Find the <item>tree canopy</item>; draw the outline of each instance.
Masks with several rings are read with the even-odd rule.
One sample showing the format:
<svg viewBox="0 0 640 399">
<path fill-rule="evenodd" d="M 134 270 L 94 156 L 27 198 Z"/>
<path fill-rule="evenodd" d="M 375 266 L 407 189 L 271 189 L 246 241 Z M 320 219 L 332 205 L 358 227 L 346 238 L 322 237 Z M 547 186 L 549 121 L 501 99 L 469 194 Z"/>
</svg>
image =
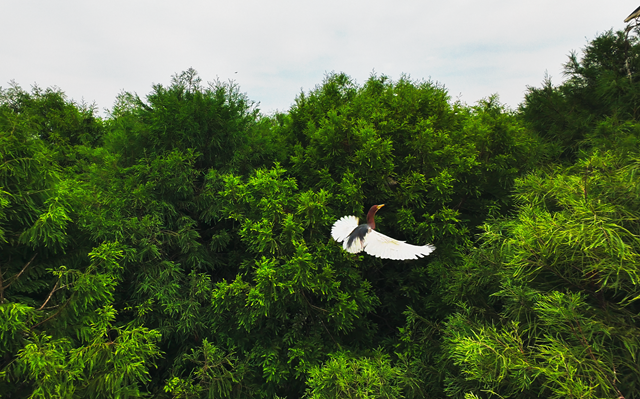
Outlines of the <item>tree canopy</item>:
<svg viewBox="0 0 640 399">
<path fill-rule="evenodd" d="M 204 84 L 192 68 L 174 76 L 170 86 L 155 85 L 145 98 L 124 92 L 107 116 L 99 118 L 92 107 L 70 101 L 60 89 L 22 88 L 14 84 L 0 90 L 0 398 L 134 398 L 275 398 L 507 398 L 512 397 L 631 398 L 640 396 L 640 125 L 638 118 L 640 75 L 638 32 L 606 32 L 595 39 L 565 64 L 567 79 L 556 87 L 548 80 L 530 89 L 517 111 L 505 107 L 494 94 L 472 106 L 453 101 L 440 83 L 373 74 L 361 85 L 344 73 L 331 73 L 314 89 L 300 93 L 289 111 L 266 116 L 233 81 Z M 387 204 L 376 216 L 377 230 L 417 244 L 434 243 L 438 249 L 428 257 L 410 261 L 385 260 L 346 252 L 330 237 L 331 224 L 343 215 L 362 217 L 372 204 Z"/>
</svg>

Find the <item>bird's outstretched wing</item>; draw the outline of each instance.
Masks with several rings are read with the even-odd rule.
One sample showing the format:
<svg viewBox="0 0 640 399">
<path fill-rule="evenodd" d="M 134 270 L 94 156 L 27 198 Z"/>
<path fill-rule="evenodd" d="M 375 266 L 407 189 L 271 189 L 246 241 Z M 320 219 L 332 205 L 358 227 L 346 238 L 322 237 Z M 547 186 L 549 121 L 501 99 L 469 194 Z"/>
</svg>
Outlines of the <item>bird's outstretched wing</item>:
<svg viewBox="0 0 640 399">
<path fill-rule="evenodd" d="M 364 251 L 370 255 L 386 259 L 402 260 L 417 259 L 428 255 L 435 250 L 435 246 L 431 245 L 418 246 L 394 239 L 380 233 L 372 229 L 364 238 Z"/>
<path fill-rule="evenodd" d="M 358 226 L 358 217 L 352 216 L 344 216 L 334 223 L 331 232 L 332 237 L 338 242 L 342 242 L 345 250 L 351 253 L 358 253 L 364 250 L 367 254 L 381 258 L 398 260 L 417 259 L 428 255 L 436 249 L 433 245 L 418 246 L 409 244 L 403 241 L 396 240 L 367 227 L 367 225 Z"/>
<path fill-rule="evenodd" d="M 331 233 L 332 237 L 338 242 L 344 241 L 353 231 L 358 225 L 359 219 L 354 216 L 344 216 L 335 222 L 332 228 Z"/>
<path fill-rule="evenodd" d="M 367 230 L 366 225 L 362 225 L 366 228 L 362 231 L 356 232 L 356 229 L 360 228 L 358 218 L 354 216 L 344 216 L 334 223 L 331 233 L 333 238 L 338 242 L 343 242 L 343 249 L 350 253 L 360 253 L 364 248 L 364 236 Z"/>
</svg>

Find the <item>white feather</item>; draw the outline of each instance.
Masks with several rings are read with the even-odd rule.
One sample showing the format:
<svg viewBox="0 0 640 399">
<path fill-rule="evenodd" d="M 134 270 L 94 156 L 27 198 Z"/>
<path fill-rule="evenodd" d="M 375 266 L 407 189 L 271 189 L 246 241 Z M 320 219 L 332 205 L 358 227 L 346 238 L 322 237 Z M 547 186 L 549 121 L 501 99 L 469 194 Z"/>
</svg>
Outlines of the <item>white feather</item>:
<svg viewBox="0 0 640 399">
<path fill-rule="evenodd" d="M 371 229 L 364 239 L 364 251 L 370 255 L 381 258 L 398 260 L 417 259 L 428 255 L 436 249 L 433 245 L 418 246 L 394 239 L 380 233 Z"/>
<path fill-rule="evenodd" d="M 344 240 L 343 245 L 343 247 L 347 252 L 352 253 L 358 253 L 364 250 L 365 246 L 366 235 L 364 240 L 359 239 L 361 238 L 355 237 L 353 240 L 350 246 L 348 246 L 348 240 Z"/>
<path fill-rule="evenodd" d="M 338 242 L 343 242 L 343 249 L 350 253 L 358 253 L 364 250 L 367 254 L 381 258 L 397 260 L 417 259 L 428 255 L 436 249 L 433 245 L 416 246 L 402 241 L 396 240 L 369 228 L 363 239 L 356 237 L 352 240 L 351 245 L 348 245 L 348 239 L 350 234 L 358 227 L 359 219 L 354 216 L 344 216 L 335 222 L 332 228 L 331 234 L 334 240 Z"/>
<path fill-rule="evenodd" d="M 349 235 L 358 225 L 359 219 L 354 216 L 344 216 L 335 222 L 332 228 L 331 235 L 337 242 L 341 242 L 345 240 Z"/>
</svg>

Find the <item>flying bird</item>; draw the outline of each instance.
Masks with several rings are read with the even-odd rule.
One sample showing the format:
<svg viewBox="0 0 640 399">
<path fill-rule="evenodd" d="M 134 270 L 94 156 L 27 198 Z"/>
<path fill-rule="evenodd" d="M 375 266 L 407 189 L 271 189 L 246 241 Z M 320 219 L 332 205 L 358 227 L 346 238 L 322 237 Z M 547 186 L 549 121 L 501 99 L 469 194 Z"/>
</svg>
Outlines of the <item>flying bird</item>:
<svg viewBox="0 0 640 399">
<path fill-rule="evenodd" d="M 640 17 L 640 7 L 637 7 L 624 21 L 625 23 L 628 22 L 633 19 L 636 18 Z"/>
<path fill-rule="evenodd" d="M 379 258 L 399 260 L 417 259 L 428 255 L 435 250 L 435 246 L 431 245 L 417 246 L 391 238 L 380 233 L 375 230 L 375 214 L 385 204 L 372 206 L 367 215 L 367 223 L 359 224 L 359 219 L 354 216 L 345 216 L 336 221 L 332 227 L 331 236 L 338 242 L 342 242 L 345 250 L 351 253 L 357 253 L 364 251 L 368 254 Z"/>
</svg>

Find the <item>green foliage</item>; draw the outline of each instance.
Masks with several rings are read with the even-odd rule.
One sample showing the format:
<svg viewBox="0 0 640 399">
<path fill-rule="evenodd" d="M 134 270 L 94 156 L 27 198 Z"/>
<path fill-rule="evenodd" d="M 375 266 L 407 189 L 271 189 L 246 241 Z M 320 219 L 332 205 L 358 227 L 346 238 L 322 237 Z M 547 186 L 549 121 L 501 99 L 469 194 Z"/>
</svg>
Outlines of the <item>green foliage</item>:
<svg viewBox="0 0 640 399">
<path fill-rule="evenodd" d="M 446 90 L 433 82 L 412 82 L 407 76 L 394 83 L 384 76 L 372 76 L 360 89 L 344 74 L 328 75 L 323 84 L 307 95 L 301 94 L 291 112 L 290 136 L 297 139 L 291 159 L 292 170 L 305 187 L 335 188 L 336 206 L 349 212 L 358 212 L 367 203 L 388 202 L 407 213 L 407 218 L 444 212 L 462 216 L 463 220 L 472 220 L 471 227 L 496 207 L 504 209 L 513 180 L 525 168 L 538 150 L 535 140 L 520 127 L 514 115 L 504 110 L 494 95 L 473 108 L 449 103 Z M 438 239 L 444 233 L 429 229 L 420 236 L 426 240 Z M 452 230 L 445 221 L 442 230 Z"/>
<path fill-rule="evenodd" d="M 321 354 L 331 352 L 342 343 L 368 342 L 373 326 L 364 316 L 378 304 L 378 300 L 371 292 L 369 283 L 364 281 L 353 263 L 342 264 L 340 249 L 327 244 L 325 232 L 333 219 L 328 213 L 326 204 L 330 197 L 326 192 L 298 191 L 295 180 L 284 177 L 285 171 L 277 165 L 269 170 L 258 170 L 245 182 L 237 176 L 211 173 L 207 176 L 206 191 L 215 190 L 218 196 L 217 209 L 208 209 L 209 216 L 233 221 L 228 248 L 236 251 L 240 267 L 235 279 L 218 281 L 211 294 L 212 307 L 209 322 L 215 341 L 221 345 L 228 342 L 243 342 L 236 351 L 261 365 L 261 372 L 266 384 L 260 391 L 268 393 L 294 376 L 299 379 L 318 361 Z"/>
<path fill-rule="evenodd" d="M 422 352 L 409 338 L 406 345 L 421 361 L 399 354 L 397 363 L 389 358 L 407 306 L 424 311 L 442 306 L 440 288 L 431 280 L 439 277 L 455 243 L 469 243 L 474 225 L 496 209 L 509 209 L 512 181 L 528 164 L 538 145 L 519 126 L 515 115 L 504 110 L 494 97 L 473 108 L 449 103 L 445 89 L 433 83 L 373 76 L 361 88 L 345 75 L 330 75 L 316 90 L 300 96 L 290 113 L 264 118 L 234 84 L 214 83 L 205 88 L 193 69 L 176 76 L 168 88 L 157 84 L 145 102 L 124 92 L 93 142 L 85 142 L 71 131 L 48 136 L 29 116 L 51 113 L 58 129 L 80 111 L 56 92 L 46 92 L 49 100 L 40 102 L 41 92 L 8 96 L 3 138 L 13 145 L 5 161 L 0 207 L 3 248 L 10 262 L 2 263 L 8 324 L 3 333 L 6 383 L 29 383 L 26 395 L 80 395 L 92 386 L 108 395 L 136 396 L 146 391 L 178 397 L 300 396 L 312 371 L 347 358 L 328 359 L 328 354 L 350 351 L 356 364 L 380 380 L 372 385 L 358 381 L 366 395 L 387 392 L 389 397 L 440 391 L 427 386 L 418 373 L 424 369 Z M 443 249 L 441 262 L 430 270 L 425 259 L 411 266 L 347 255 L 328 237 L 332 221 L 346 213 L 361 215 L 366 206 L 386 201 L 392 211 L 378 216 L 385 233 L 418 241 L 436 241 Z M 95 372 L 85 370 L 89 357 L 110 358 L 96 348 L 130 330 L 132 342 L 149 342 L 131 361 L 140 366 L 115 383 L 111 378 L 113 360 L 96 361 Z M 163 360 L 157 370 L 151 367 L 162 351 Z M 381 348 L 371 360 L 367 355 L 377 344 Z M 100 309 L 112 309 L 106 322 Z M 28 218 L 16 224 L 14 215 Z"/>
<path fill-rule="evenodd" d="M 640 108 L 640 56 L 639 36 L 620 31 L 616 32 L 609 31 L 597 37 L 585 47 L 581 58 L 573 52 L 565 66 L 565 73 L 569 78 L 559 86 L 554 87 L 549 79 L 545 79 L 542 88 L 530 88 L 521 109 L 524 120 L 543 137 L 551 143 L 561 160 L 575 161 L 579 151 L 593 146 L 614 148 L 619 151 L 626 151 L 637 147 L 637 120 Z"/>
<path fill-rule="evenodd" d="M 446 90 L 434 82 L 413 82 L 406 76 L 395 82 L 384 76 L 372 75 L 361 88 L 344 74 L 327 75 L 323 83 L 309 93 L 300 95 L 290 113 L 290 122 L 282 128 L 294 144 L 288 166 L 302 189 L 322 189 L 331 194 L 330 204 L 337 215 L 354 214 L 360 217 L 369 205 L 383 203 L 388 206 L 377 215 L 379 230 L 391 236 L 419 243 L 436 242 L 439 250 L 433 262 L 416 261 L 410 269 L 397 261 L 384 265 L 384 272 L 373 271 L 367 274 L 383 305 L 376 313 L 386 321 L 379 326 L 393 335 L 405 323 L 403 312 L 409 307 L 423 312 L 447 314 L 437 282 L 447 276 L 450 261 L 458 248 L 468 245 L 477 227 L 491 213 L 508 211 L 512 204 L 509 194 L 515 178 L 533 166 L 542 148 L 535 137 L 522 128 L 517 116 L 502 107 L 495 96 L 470 107 L 450 102 Z"/>
<path fill-rule="evenodd" d="M 407 373 L 405 365 L 393 366 L 388 356 L 378 351 L 371 357 L 353 358 L 347 353 L 341 352 L 331 355 L 329 360 L 321 367 L 316 367 L 310 370 L 306 397 L 315 399 L 330 398 L 355 398 L 359 399 L 370 398 L 397 398 L 404 397 L 403 390 L 411 390 L 412 385 L 416 384 Z"/>
<path fill-rule="evenodd" d="M 212 344 L 205 338 L 201 347 L 192 349 L 191 353 L 185 354 L 177 361 L 181 364 L 188 363 L 196 365 L 187 378 L 174 377 L 165 385 L 164 390 L 172 394 L 174 398 L 196 398 L 203 397 L 205 393 L 207 398 L 244 397 L 250 392 L 243 392 L 240 383 L 243 372 L 243 367 L 237 365 L 237 360 L 232 353 L 226 354 Z"/>
<path fill-rule="evenodd" d="M 173 77 L 171 86 L 154 85 L 152 93 L 147 96 L 147 102 L 142 101 L 137 95 L 126 93 L 120 95 L 112 113 L 113 118 L 109 121 L 110 131 L 105 140 L 105 147 L 120 155 L 120 161 L 129 166 L 142 154 L 152 158 L 177 150 L 184 153 L 191 151 L 198 154 L 195 166 L 202 171 L 211 168 L 230 170 L 248 170 L 252 165 L 272 162 L 278 155 L 279 138 L 269 135 L 270 121 L 260 118 L 255 104 L 246 97 L 233 82 L 225 83 L 218 81 L 210 83 L 206 89 L 194 70 L 190 69 Z"/>
<path fill-rule="evenodd" d="M 20 348 L 21 340 L 21 334 L 28 329 L 28 325 L 33 318 L 35 309 L 20 303 L 5 303 L 0 306 L 0 316 L 1 320 L 0 327 L 0 347 L 3 355 L 13 353 Z"/>
<path fill-rule="evenodd" d="M 158 333 L 143 327 L 129 327 L 111 328 L 111 323 L 117 313 L 111 308 L 98 309 L 98 317 L 102 318 L 92 328 L 92 336 L 86 346 L 74 347 L 67 337 L 53 340 L 51 336 L 41 335 L 34 335 L 18 354 L 16 372 L 34 383 L 30 398 L 69 397 L 90 397 L 105 398 L 118 397 L 125 398 L 142 396 L 140 386 L 150 381 L 148 369 L 160 354 L 156 345 L 160 337 Z"/>
<path fill-rule="evenodd" d="M 69 146 L 94 146 L 99 144 L 102 134 L 102 127 L 100 122 L 93 114 L 94 108 L 83 103 L 79 106 L 72 102 L 66 100 L 64 93 L 58 89 L 52 88 L 43 90 L 35 85 L 29 94 L 13 82 L 10 88 L 0 91 L 0 100 L 5 118 L 9 113 L 15 117 L 14 121 L 19 120 L 21 125 L 37 133 L 36 137 L 51 145 L 54 151 L 67 151 Z"/>
<path fill-rule="evenodd" d="M 50 272 L 56 279 L 55 285 L 42 305 L 37 309 L 14 303 L 6 302 L 0 305 L 3 329 L 0 335 L 4 355 L 14 353 L 17 357 L 8 364 L 3 372 L 3 377 L 11 382 L 32 384 L 29 397 L 80 397 L 89 395 L 96 397 L 141 397 L 140 387 L 150 380 L 149 369 L 160 354 L 157 344 L 161 336 L 158 332 L 147 328 L 131 325 L 117 327 L 113 325 L 117 313 L 111 304 L 118 273 L 121 252 L 116 245 L 105 244 L 89 254 L 92 263 L 83 271 L 70 270 L 63 266 Z M 37 331 L 48 327 L 52 335 Z"/>
<path fill-rule="evenodd" d="M 105 121 L 95 117 L 91 108 L 68 101 L 58 89 L 24 91 L 15 85 L 0 92 L 0 397 L 133 397 L 184 398 L 299 397 L 406 398 L 639 397 L 640 300 L 638 264 L 640 253 L 640 125 L 637 121 L 637 35 L 607 32 L 586 46 L 582 59 L 572 54 L 566 68 L 568 79 L 556 88 L 548 81 L 530 91 L 518 112 L 506 109 L 494 95 L 472 106 L 450 101 L 445 87 L 433 82 L 373 75 L 361 86 L 344 74 L 330 74 L 315 89 L 299 95 L 290 111 L 265 117 L 234 82 L 203 84 L 193 69 L 176 75 L 169 86 L 155 85 L 146 99 L 124 92 Z M 431 257 L 408 262 L 390 261 L 344 252 L 329 236 L 333 221 L 346 214 L 362 217 L 371 204 L 388 204 L 376 217 L 378 231 L 416 244 L 433 243 L 439 248 Z"/>
<path fill-rule="evenodd" d="M 531 90 L 523 110 L 526 119 L 541 110 L 537 106 L 554 97 L 580 114 L 559 113 L 582 124 L 579 129 L 568 119 L 561 123 L 554 115 L 532 124 L 559 148 L 558 160 L 563 166 L 551 165 L 517 180 L 514 197 L 517 203 L 515 215 L 499 217 L 485 224 L 477 247 L 456 267 L 449 281 L 447 299 L 461 308 L 445 322 L 444 348 L 449 364 L 456 366 L 447 379 L 447 394 L 457 397 L 471 393 L 503 398 L 528 396 L 566 398 L 636 397 L 640 395 L 638 358 L 640 347 L 639 299 L 640 211 L 638 176 L 640 151 L 635 120 L 623 120 L 635 116 L 625 101 L 611 103 L 613 96 L 602 91 L 615 73 L 608 68 L 623 68 L 626 59 L 611 48 L 635 45 L 635 38 L 628 42 L 622 35 L 607 33 L 590 44 L 582 61 L 572 57 L 568 69 L 572 77 L 558 89 L 545 82 L 546 101 L 542 91 Z M 554 129 L 573 135 L 561 137 Z M 633 77 L 623 76 L 628 83 Z"/>
</svg>

